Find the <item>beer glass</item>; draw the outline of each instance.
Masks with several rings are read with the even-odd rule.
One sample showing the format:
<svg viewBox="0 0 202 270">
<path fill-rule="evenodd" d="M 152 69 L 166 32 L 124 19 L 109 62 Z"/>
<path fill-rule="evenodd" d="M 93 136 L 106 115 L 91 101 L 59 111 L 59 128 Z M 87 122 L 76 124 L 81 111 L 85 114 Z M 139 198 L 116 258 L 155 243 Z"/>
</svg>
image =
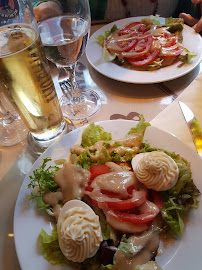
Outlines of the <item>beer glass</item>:
<svg viewBox="0 0 202 270">
<path fill-rule="evenodd" d="M 50 73 L 49 67 L 41 41 L 37 24 L 32 11 L 29 0 L 5 0 L 0 2 L 0 88 L 14 107 L 29 130 L 27 140 L 30 147 L 35 153 L 40 154 L 52 143 L 71 129 L 63 117 L 53 82 Z"/>
<path fill-rule="evenodd" d="M 45 1 L 40 4 L 34 9 L 35 15 L 38 21 L 41 38 L 44 46 L 47 58 L 59 68 L 65 68 L 69 76 L 70 90 L 63 83 L 61 88 L 63 92 L 63 98 L 61 106 L 64 116 L 65 116 L 72 120 L 82 120 L 88 118 L 93 115 L 99 110 L 101 103 L 99 95 L 91 89 L 82 89 L 78 87 L 75 75 L 75 69 L 76 63 L 85 51 L 89 35 L 91 22 L 89 4 L 88 0 L 59 0 L 55 1 Z M 54 7 L 51 9 L 51 5 Z"/>
</svg>

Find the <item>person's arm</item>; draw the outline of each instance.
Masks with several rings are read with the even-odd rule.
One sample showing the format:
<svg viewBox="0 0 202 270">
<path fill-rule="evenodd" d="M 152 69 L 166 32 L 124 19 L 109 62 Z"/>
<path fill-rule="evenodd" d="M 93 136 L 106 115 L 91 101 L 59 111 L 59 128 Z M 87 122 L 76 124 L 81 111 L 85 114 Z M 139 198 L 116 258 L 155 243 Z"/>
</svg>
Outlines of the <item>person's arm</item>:
<svg viewBox="0 0 202 270">
<path fill-rule="evenodd" d="M 39 1 L 33 1 L 32 3 L 34 15 L 37 21 L 38 22 L 39 22 L 52 17 L 54 16 L 58 16 L 62 14 L 61 6 L 60 5 L 60 1 L 56 0 L 50 0 L 52 1 L 47 0 L 41 1 L 41 0 Z"/>
<path fill-rule="evenodd" d="M 197 8 L 200 14 L 199 18 L 195 18 L 198 16 L 194 16 L 194 17 L 190 14 L 184 13 L 180 13 L 179 17 L 184 19 L 185 23 L 186 23 L 191 26 L 192 26 L 195 31 L 199 33 L 200 32 L 202 31 L 202 16 L 201 18 L 202 12 L 202 0 L 191 0 L 194 5 L 195 5 L 195 9 L 197 10 Z"/>
</svg>

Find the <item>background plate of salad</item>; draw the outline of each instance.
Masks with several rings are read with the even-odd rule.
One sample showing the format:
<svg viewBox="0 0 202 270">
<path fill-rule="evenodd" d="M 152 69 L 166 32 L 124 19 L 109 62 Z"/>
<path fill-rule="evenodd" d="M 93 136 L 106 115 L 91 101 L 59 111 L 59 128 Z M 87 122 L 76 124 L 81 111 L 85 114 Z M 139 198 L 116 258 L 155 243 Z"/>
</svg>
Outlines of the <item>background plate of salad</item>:
<svg viewBox="0 0 202 270">
<path fill-rule="evenodd" d="M 28 187 L 30 180 L 30 176 L 34 174 L 32 173 L 41 166 L 45 158 L 52 158 L 48 165 L 55 166 L 54 160 L 63 159 L 69 160 L 70 151 L 70 147 L 81 142 L 82 133 L 85 127 L 82 127 L 64 136 L 45 151 L 34 164 L 30 171 L 26 176 L 20 190 L 16 204 L 14 216 L 14 231 L 16 250 L 22 270 L 33 270 L 38 269 L 43 270 L 47 269 L 52 270 L 66 270 L 75 269 L 68 266 L 53 265 L 46 261 L 41 253 L 39 246 L 39 234 L 42 228 L 50 235 L 54 226 L 53 221 L 45 211 L 39 211 L 36 206 L 35 202 L 29 200 L 31 191 Z M 198 208 L 190 211 L 188 220 L 185 224 L 184 230 L 182 236 L 173 241 L 167 247 L 161 255 L 156 257 L 157 262 L 163 270 L 184 269 L 182 270 L 201 269 L 201 250 L 202 236 L 201 232 L 202 216 L 202 200 Z M 198 189 L 202 191 L 202 160 L 197 153 L 193 151 L 176 137 L 155 127 L 148 126 L 144 135 L 144 142 L 149 144 L 153 147 L 162 148 L 170 152 L 174 152 L 179 154 L 190 162 L 193 180 Z M 128 120 L 109 120 L 96 123 L 105 129 L 103 130 L 111 133 L 113 139 L 123 138 L 129 131 L 132 127 L 136 126 L 137 122 Z M 57 260 L 58 253 L 53 251 L 52 258 Z"/>
<path fill-rule="evenodd" d="M 179 61 L 175 62 L 170 65 L 160 68 L 153 70 L 145 70 L 139 67 L 134 67 L 127 65 L 121 65 L 120 62 L 114 61 L 107 61 L 106 58 L 103 53 L 103 47 L 100 45 L 98 40 L 101 35 L 105 35 L 106 31 L 110 31 L 116 25 L 118 29 L 121 29 L 131 22 L 137 22 L 146 17 L 132 17 L 130 18 L 122 19 L 111 23 L 101 28 L 92 35 L 89 40 L 86 50 L 86 55 L 89 62 L 94 69 L 103 75 L 108 77 L 112 79 L 124 82 L 140 84 L 148 84 L 162 82 L 167 81 L 178 78 L 188 73 L 194 69 L 198 65 L 202 59 L 202 39 L 200 35 L 195 32 L 192 28 L 186 25 L 183 26 L 182 35 L 183 39 L 182 44 L 192 55 L 196 55 L 187 63 L 182 64 Z M 161 23 L 159 24 L 165 24 L 165 18 L 157 17 L 153 18 Z M 186 54 L 185 50 L 182 54 Z"/>
</svg>

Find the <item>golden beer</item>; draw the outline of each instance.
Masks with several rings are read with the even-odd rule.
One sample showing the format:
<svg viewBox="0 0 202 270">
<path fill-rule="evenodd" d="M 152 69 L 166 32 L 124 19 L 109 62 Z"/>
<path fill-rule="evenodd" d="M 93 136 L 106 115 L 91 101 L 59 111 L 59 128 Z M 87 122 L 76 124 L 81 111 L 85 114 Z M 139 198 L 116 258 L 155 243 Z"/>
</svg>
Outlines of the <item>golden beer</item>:
<svg viewBox="0 0 202 270">
<path fill-rule="evenodd" d="M 18 112 L 26 125 L 35 137 L 39 139 L 47 139 L 47 134 L 50 138 L 54 134 L 54 130 L 61 126 L 63 119 L 62 113 L 59 104 L 54 85 L 49 71 L 49 67 L 44 53 L 39 35 L 33 28 L 25 24 L 13 25 L 8 25 L 0 28 L 0 88 L 8 98 L 14 107 Z"/>
</svg>

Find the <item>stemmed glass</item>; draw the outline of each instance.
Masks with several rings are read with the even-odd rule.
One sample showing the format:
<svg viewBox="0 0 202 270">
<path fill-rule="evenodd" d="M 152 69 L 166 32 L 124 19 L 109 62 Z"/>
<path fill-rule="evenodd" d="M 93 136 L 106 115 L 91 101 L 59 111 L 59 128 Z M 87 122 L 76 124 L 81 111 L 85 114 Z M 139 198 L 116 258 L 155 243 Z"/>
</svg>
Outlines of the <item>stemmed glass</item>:
<svg viewBox="0 0 202 270">
<path fill-rule="evenodd" d="M 0 127 L 0 147 L 6 147 L 15 145 L 24 141 L 27 137 L 28 130 L 19 116 L 15 110 L 10 106 L 8 106 L 8 103 L 6 99 L 2 98 L 1 100 L 0 98 L 0 120 L 1 118 Z"/>
<path fill-rule="evenodd" d="M 90 89 L 80 89 L 77 84 L 75 76 L 75 71 L 76 63 L 83 54 L 85 50 L 89 35 L 91 22 L 90 17 L 90 9 L 88 0 L 61 0 L 60 2 L 61 14 L 58 14 L 58 10 L 53 16 L 54 12 L 47 14 L 48 19 L 43 20 L 38 24 L 41 38 L 44 46 L 47 58 L 56 65 L 59 69 L 64 68 L 69 75 L 69 81 L 70 87 L 66 84 L 60 83 L 63 94 L 61 106 L 64 116 L 72 120 L 80 120 L 88 118 L 97 112 L 101 104 L 99 95 L 94 91 Z M 42 4 L 45 5 L 47 1 Z M 45 12 L 42 9 L 41 12 Z"/>
</svg>

